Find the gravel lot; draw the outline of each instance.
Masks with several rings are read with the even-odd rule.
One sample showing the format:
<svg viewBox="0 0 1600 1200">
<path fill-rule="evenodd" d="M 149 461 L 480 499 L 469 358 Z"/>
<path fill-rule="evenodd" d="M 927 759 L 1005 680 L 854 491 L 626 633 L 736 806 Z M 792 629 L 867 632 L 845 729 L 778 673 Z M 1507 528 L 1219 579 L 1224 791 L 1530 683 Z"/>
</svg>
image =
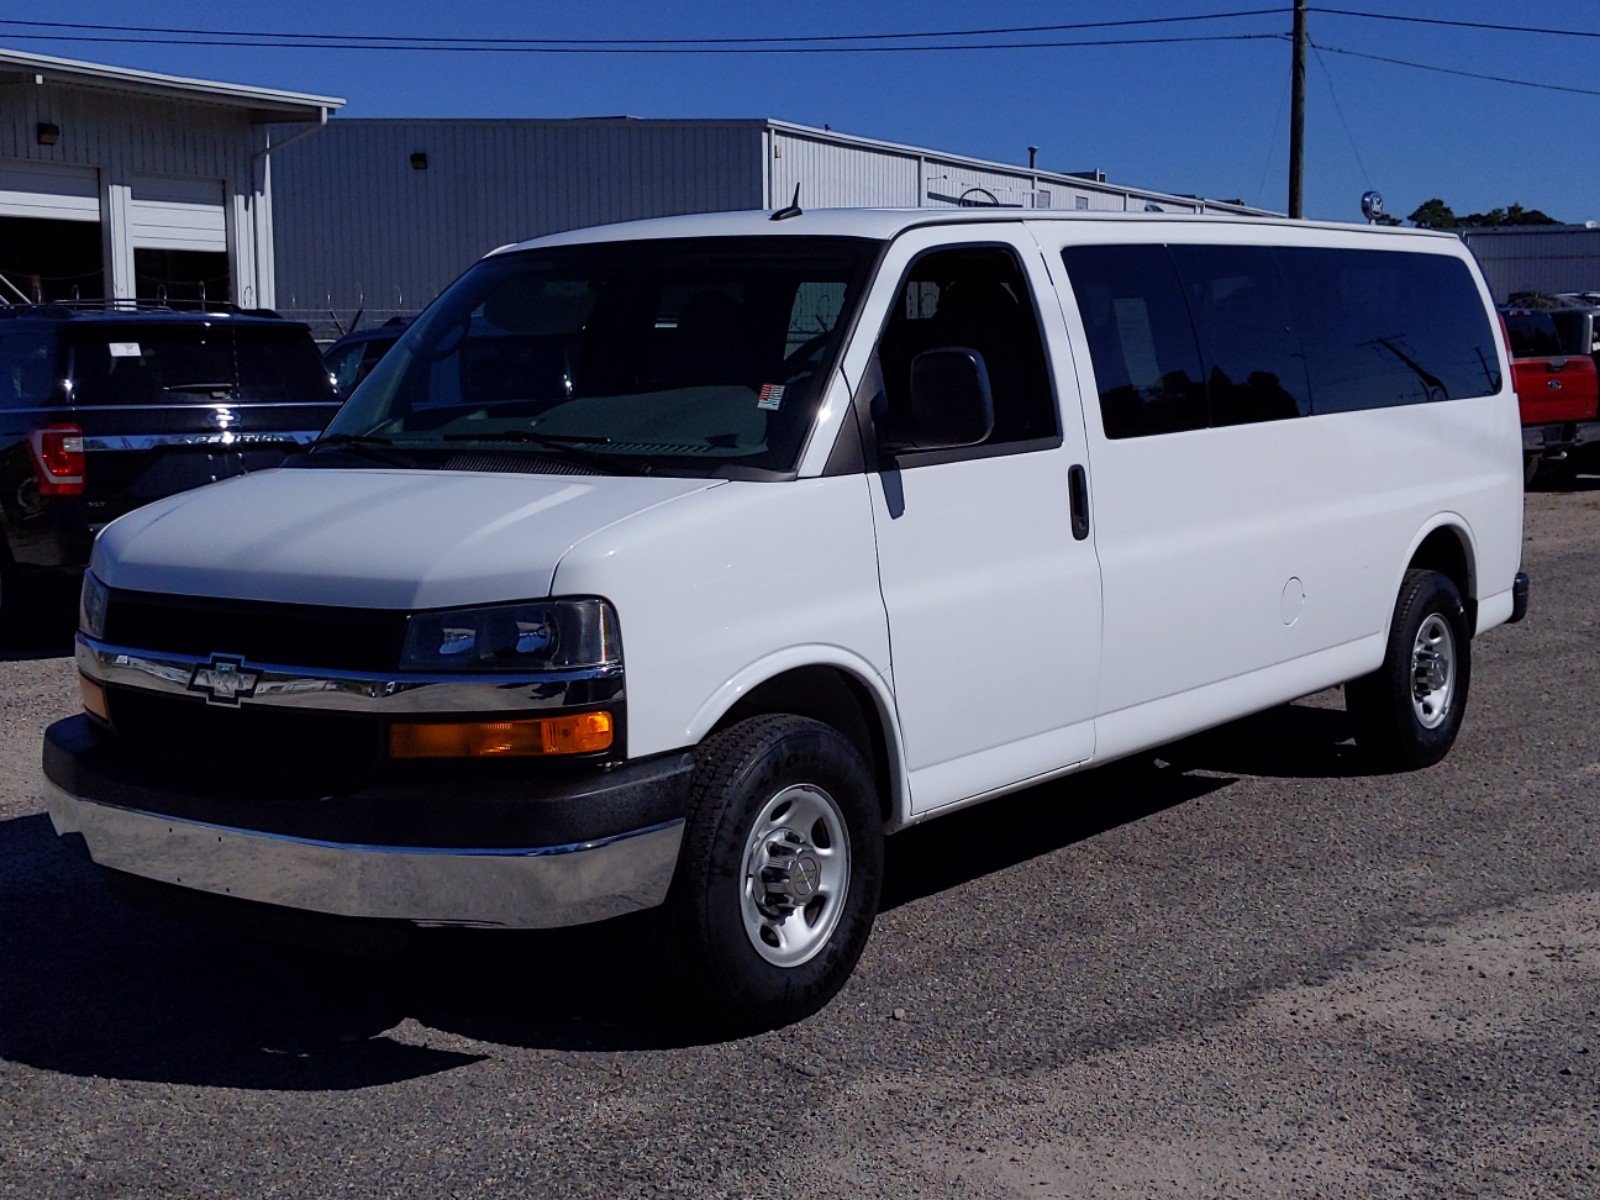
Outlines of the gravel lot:
<svg viewBox="0 0 1600 1200">
<path fill-rule="evenodd" d="M 77 704 L 64 629 L 0 660 L 0 1196 L 356 1195 L 1033 1196 L 1593 1197 L 1600 1193 L 1600 728 L 1599 479 L 1572 492 L 1530 496 L 1525 566 L 1534 579 L 1530 619 L 1478 641 L 1469 720 L 1454 754 L 1441 767 L 1409 777 L 1364 775 L 1334 694 L 1315 697 L 1169 748 L 1159 761 L 1116 766 L 954 816 L 891 841 L 886 909 L 856 977 L 836 1004 L 806 1023 L 758 1038 L 708 1042 L 663 1018 L 659 973 L 629 956 L 630 934 L 438 935 L 384 957 L 352 958 L 246 942 L 114 902 L 96 873 L 59 847 L 35 796 L 39 731 Z"/>
</svg>

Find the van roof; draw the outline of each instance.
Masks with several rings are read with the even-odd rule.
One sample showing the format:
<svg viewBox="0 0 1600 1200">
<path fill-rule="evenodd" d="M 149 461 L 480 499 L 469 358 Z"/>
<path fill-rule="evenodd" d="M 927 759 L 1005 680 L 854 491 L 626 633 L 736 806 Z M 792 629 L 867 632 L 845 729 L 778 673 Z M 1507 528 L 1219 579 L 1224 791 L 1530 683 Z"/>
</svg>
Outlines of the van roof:
<svg viewBox="0 0 1600 1200">
<path fill-rule="evenodd" d="M 492 255 L 515 250 L 599 242 L 725 236 L 828 236 L 888 240 L 911 228 L 927 225 L 1050 221 L 1110 223 L 1199 223 L 1369 232 L 1379 236 L 1421 237 L 1457 239 L 1453 233 L 1406 228 L 1208 213 L 1095 212 L 1091 211 L 1001 208 L 817 208 L 777 222 L 770 211 L 754 210 L 665 217 L 570 230 L 500 247 Z"/>
</svg>

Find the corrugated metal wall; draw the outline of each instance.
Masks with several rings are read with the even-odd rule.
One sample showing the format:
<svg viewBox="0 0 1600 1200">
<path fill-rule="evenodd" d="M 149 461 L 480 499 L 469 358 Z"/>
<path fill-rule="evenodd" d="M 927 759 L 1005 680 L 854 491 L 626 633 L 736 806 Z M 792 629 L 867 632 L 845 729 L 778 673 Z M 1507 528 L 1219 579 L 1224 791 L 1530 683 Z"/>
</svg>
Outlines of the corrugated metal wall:
<svg viewBox="0 0 1600 1200">
<path fill-rule="evenodd" d="M 1478 260 L 1494 297 L 1503 303 L 1514 290 L 1553 293 L 1600 290 L 1600 230 L 1580 226 L 1509 231 L 1469 230 L 1461 235 Z"/>
<path fill-rule="evenodd" d="M 161 99 L 107 89 L 19 80 L 0 84 L 0 163 L 90 168 L 97 171 L 100 215 L 104 231 L 107 288 L 127 297 L 134 294 L 132 191 L 142 183 L 159 187 L 164 179 L 183 181 L 176 186 L 210 187 L 225 210 L 206 219 L 222 221 L 230 256 L 235 298 L 246 304 L 271 303 L 270 263 L 258 273 L 252 206 L 258 201 L 253 189 L 251 155 L 261 136 L 243 109 L 224 105 Z M 52 147 L 38 144 L 36 130 L 41 121 L 58 126 L 60 139 Z"/>
<path fill-rule="evenodd" d="M 248 180 L 253 131 L 243 111 L 219 105 L 160 100 L 109 91 L 51 84 L 9 83 L 0 88 L 6 119 L 0 122 L 0 158 L 94 166 L 128 178 L 135 174 L 164 174 L 226 180 Z M 36 124 L 47 120 L 61 130 L 56 146 L 40 146 L 35 137 Z"/>
<path fill-rule="evenodd" d="M 370 313 L 420 307 L 476 259 L 497 246 L 564 229 L 656 216 L 762 207 L 762 121 L 521 120 L 335 120 L 319 133 L 273 156 L 272 177 L 279 308 L 351 310 L 365 304 Z M 427 170 L 412 169 L 411 155 L 426 153 Z"/>
<path fill-rule="evenodd" d="M 787 202 L 798 183 L 803 206 L 957 207 L 965 195 L 970 203 L 1092 211 L 1142 211 L 1147 202 L 1158 201 L 1165 211 L 1202 211 L 1204 204 L 1022 167 L 1012 170 L 991 164 L 827 132 L 800 131 L 779 125 L 771 132 L 770 203 Z"/>
</svg>

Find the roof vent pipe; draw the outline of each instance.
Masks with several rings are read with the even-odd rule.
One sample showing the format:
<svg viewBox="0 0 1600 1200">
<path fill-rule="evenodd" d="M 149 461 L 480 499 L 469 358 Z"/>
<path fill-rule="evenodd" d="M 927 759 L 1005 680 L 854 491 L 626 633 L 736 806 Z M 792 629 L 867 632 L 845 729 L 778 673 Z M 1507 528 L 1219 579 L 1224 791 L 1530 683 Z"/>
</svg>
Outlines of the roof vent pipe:
<svg viewBox="0 0 1600 1200">
<path fill-rule="evenodd" d="M 1028 167 L 1031 170 L 1036 168 L 1036 160 L 1039 147 L 1031 145 L 1027 147 L 1028 151 Z"/>
</svg>

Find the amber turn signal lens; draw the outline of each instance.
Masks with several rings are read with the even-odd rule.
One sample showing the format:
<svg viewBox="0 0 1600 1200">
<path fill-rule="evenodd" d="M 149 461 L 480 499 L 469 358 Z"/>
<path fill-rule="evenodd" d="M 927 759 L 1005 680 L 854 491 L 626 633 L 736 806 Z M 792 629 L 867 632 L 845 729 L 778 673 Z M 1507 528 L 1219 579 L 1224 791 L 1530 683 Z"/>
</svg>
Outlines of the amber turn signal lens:
<svg viewBox="0 0 1600 1200">
<path fill-rule="evenodd" d="M 104 720 L 109 720 L 109 715 L 105 690 L 102 686 L 81 675 L 79 679 L 81 699 L 85 711 Z"/>
<path fill-rule="evenodd" d="M 561 755 L 591 753 L 608 749 L 613 745 L 614 723 L 610 712 L 598 711 L 544 718 L 493 722 L 409 722 L 392 724 L 390 731 L 390 755 L 394 758 L 492 758 Z"/>
</svg>

